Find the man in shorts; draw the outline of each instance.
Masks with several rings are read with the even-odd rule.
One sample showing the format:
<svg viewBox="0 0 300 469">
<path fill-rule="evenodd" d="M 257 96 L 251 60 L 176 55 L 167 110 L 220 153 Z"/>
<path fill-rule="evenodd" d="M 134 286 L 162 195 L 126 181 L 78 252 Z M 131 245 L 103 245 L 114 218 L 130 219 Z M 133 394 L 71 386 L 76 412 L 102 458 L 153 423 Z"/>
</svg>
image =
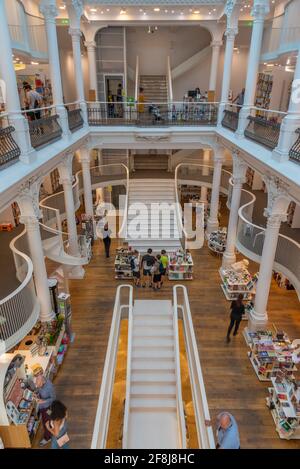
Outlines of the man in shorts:
<svg viewBox="0 0 300 469">
<path fill-rule="evenodd" d="M 139 255 L 138 251 L 135 250 L 131 259 L 131 266 L 133 275 L 134 283 L 134 284 L 136 287 L 140 287 L 140 270 Z"/>
<path fill-rule="evenodd" d="M 142 258 L 143 279 L 143 287 L 146 287 L 147 283 L 150 288 L 152 287 L 152 273 L 151 269 L 155 262 L 155 258 L 152 254 L 152 250 L 150 247 Z"/>
</svg>

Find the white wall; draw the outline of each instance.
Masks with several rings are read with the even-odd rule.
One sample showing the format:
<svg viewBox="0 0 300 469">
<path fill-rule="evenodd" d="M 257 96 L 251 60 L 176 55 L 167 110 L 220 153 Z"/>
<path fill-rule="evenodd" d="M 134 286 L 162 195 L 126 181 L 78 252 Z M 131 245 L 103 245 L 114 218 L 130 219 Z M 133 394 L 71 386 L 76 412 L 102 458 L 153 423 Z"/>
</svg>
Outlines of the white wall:
<svg viewBox="0 0 300 469">
<path fill-rule="evenodd" d="M 4 223 L 8 222 L 12 223 L 13 226 L 15 226 L 15 223 L 13 214 L 11 206 L 10 206 L 5 209 L 5 210 L 0 213 L 0 223 Z"/>
<path fill-rule="evenodd" d="M 138 54 L 140 63 L 140 73 L 145 75 L 158 74 L 166 74 L 167 57 L 170 56 L 171 62 L 171 68 L 175 67 L 208 45 L 211 40 L 211 35 L 207 30 L 198 26 L 182 27 L 177 26 L 163 27 L 159 26 L 158 30 L 151 34 L 147 34 L 147 25 L 143 27 L 131 27 L 127 28 L 127 60 L 129 66 L 135 69 L 136 57 Z"/>
<path fill-rule="evenodd" d="M 287 111 L 288 107 L 288 89 L 290 84 L 293 79 L 294 73 L 289 72 L 285 71 L 284 67 L 278 68 L 280 67 L 275 67 L 270 73 L 273 77 L 273 82 L 271 94 L 271 98 L 269 108 L 273 110 Z"/>
</svg>

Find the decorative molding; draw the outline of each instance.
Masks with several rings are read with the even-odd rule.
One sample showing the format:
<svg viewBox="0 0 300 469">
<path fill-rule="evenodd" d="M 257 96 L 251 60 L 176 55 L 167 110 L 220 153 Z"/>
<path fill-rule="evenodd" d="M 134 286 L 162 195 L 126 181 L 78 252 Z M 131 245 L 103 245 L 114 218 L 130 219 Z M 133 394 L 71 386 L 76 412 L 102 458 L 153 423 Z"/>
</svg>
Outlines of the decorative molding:
<svg viewBox="0 0 300 469">
<path fill-rule="evenodd" d="M 93 40 L 89 41 L 85 41 L 85 43 L 84 44 L 88 51 L 91 50 L 89 51 L 94 51 L 96 49 L 97 45 L 95 41 Z"/>
<path fill-rule="evenodd" d="M 66 152 L 66 153 L 62 161 L 58 166 L 58 168 L 60 179 L 60 183 L 64 185 L 64 186 L 72 184 L 74 179 L 72 172 L 72 163 L 74 155 L 74 153 L 72 152 Z"/>
<path fill-rule="evenodd" d="M 72 0 L 72 5 L 75 13 L 78 19 L 80 19 L 83 13 L 84 5 L 82 0 Z"/>
<path fill-rule="evenodd" d="M 269 0 L 254 0 L 254 4 L 251 13 L 251 15 L 254 19 L 254 21 L 264 21 L 265 17 L 270 11 L 269 4 Z"/>
<path fill-rule="evenodd" d="M 55 21 L 57 16 L 59 16 L 59 13 L 55 3 L 51 3 L 51 0 L 41 0 L 41 5 L 40 3 L 39 9 L 42 15 L 44 16 L 45 20 L 46 21 L 53 22 Z"/>
<path fill-rule="evenodd" d="M 221 47 L 223 45 L 223 41 L 221 40 L 213 40 L 210 44 L 211 47 Z"/>
<path fill-rule="evenodd" d="M 169 134 L 158 134 L 154 135 L 140 134 L 135 133 L 134 136 L 135 140 L 140 141 L 154 142 L 163 141 L 170 141 L 171 137 L 171 135 Z"/>
<path fill-rule="evenodd" d="M 70 27 L 68 31 L 71 36 L 76 38 L 80 39 L 80 38 L 82 34 L 81 30 L 79 29 L 81 28 L 76 28 Z"/>
<path fill-rule="evenodd" d="M 287 218 L 287 213 L 283 214 L 273 214 L 269 216 L 268 217 L 267 224 L 267 228 L 275 229 L 279 228 L 282 222 L 286 222 Z M 265 211 L 267 210 L 266 208 Z"/>
<path fill-rule="evenodd" d="M 21 216 L 37 217 L 35 219 L 40 219 L 42 215 L 39 206 L 39 196 L 40 188 L 42 181 L 40 174 L 37 175 L 29 179 L 21 185 L 16 198 L 18 204 L 19 204 L 21 212 Z"/>
<path fill-rule="evenodd" d="M 237 185 L 242 184 L 246 182 L 246 176 L 247 164 L 240 156 L 239 152 L 237 151 L 233 151 L 232 155 L 233 167 L 233 172 L 232 181 L 234 185 Z"/>
<path fill-rule="evenodd" d="M 288 185 L 283 183 L 281 179 L 276 176 L 270 175 L 263 176 L 263 180 L 266 184 L 268 196 L 268 204 L 264 211 L 264 216 L 269 218 L 274 217 L 281 216 L 286 217 L 286 213 L 288 205 L 291 199 L 288 194 Z"/>
<path fill-rule="evenodd" d="M 223 5 L 225 0 L 162 0 L 159 2 L 159 6 L 164 6 L 191 5 L 199 6 L 200 5 Z M 157 6 L 158 3 L 157 0 L 119 0 L 117 3 L 118 6 Z M 115 6 L 116 4 L 115 0 L 93 0 L 93 5 L 108 5 Z M 83 0 L 85 5 L 90 5 L 92 1 L 88 0 Z"/>
</svg>

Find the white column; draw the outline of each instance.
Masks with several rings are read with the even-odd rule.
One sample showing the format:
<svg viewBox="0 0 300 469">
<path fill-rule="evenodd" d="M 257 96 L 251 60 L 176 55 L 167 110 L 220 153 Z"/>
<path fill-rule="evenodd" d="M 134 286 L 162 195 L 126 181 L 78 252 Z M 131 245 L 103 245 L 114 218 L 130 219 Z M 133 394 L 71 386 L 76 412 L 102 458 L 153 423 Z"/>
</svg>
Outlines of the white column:
<svg viewBox="0 0 300 469">
<path fill-rule="evenodd" d="M 211 68 L 210 68 L 209 89 L 211 91 L 216 91 L 217 75 L 219 61 L 220 49 L 222 45 L 222 41 L 212 41 L 211 45 L 212 49 Z"/>
<path fill-rule="evenodd" d="M 72 43 L 74 66 L 74 75 L 76 87 L 77 97 L 77 101 L 79 101 L 82 112 L 83 118 L 86 125 L 87 123 L 87 108 L 85 100 L 84 87 L 82 67 L 81 58 L 81 47 L 80 43 L 81 39 L 81 34 L 80 28 L 74 28 L 70 27 L 69 30 L 72 39 Z"/>
<path fill-rule="evenodd" d="M 40 231 L 39 219 L 40 215 L 38 208 L 38 194 L 39 184 L 34 188 L 30 188 L 29 186 L 21 191 L 17 199 L 18 204 L 20 208 L 21 214 L 20 222 L 25 224 L 26 228 L 31 260 L 33 264 L 34 280 L 38 299 L 40 304 L 40 320 L 44 322 L 53 320 L 55 314 L 52 309 L 49 289 L 48 284 L 48 280 Z"/>
<path fill-rule="evenodd" d="M 68 233 L 69 235 L 68 237 L 70 249 L 69 251 L 72 256 L 79 256 L 78 240 L 75 214 L 75 210 L 73 194 L 73 176 L 66 174 L 65 170 L 61 171 L 61 166 L 59 166 L 60 178 L 60 182 L 63 186 L 64 194 L 65 206 L 67 218 Z"/>
<path fill-rule="evenodd" d="M 221 98 L 219 107 L 218 118 L 218 124 L 220 125 L 223 118 L 223 114 L 225 107 L 228 102 L 228 96 L 230 87 L 232 66 L 234 48 L 234 44 L 236 33 L 237 35 L 238 29 L 236 28 L 228 28 L 225 33 L 226 39 L 225 52 L 224 59 L 223 78 L 222 83 Z"/>
<path fill-rule="evenodd" d="M 97 79 L 96 57 L 96 42 L 94 41 L 87 41 L 86 40 L 85 45 L 87 49 L 88 58 L 89 74 L 89 86 L 90 90 L 94 90 L 95 92 L 95 98 L 97 102 L 98 100 Z"/>
<path fill-rule="evenodd" d="M 201 186 L 201 190 L 200 201 L 204 203 L 205 204 L 207 204 L 208 200 L 207 198 L 208 196 L 208 187 L 206 186 Z M 210 155 L 210 150 L 208 149 L 204 149 L 203 152 L 203 165 L 209 165 Z M 202 171 L 202 175 L 204 176 L 208 176 L 209 174 L 209 168 L 205 166 L 203 166 Z"/>
<path fill-rule="evenodd" d="M 269 0 L 254 0 L 254 5 L 251 13 L 254 18 L 252 30 L 251 40 L 247 68 L 247 73 L 245 89 L 244 102 L 242 109 L 240 110 L 238 127 L 236 133 L 240 138 L 244 137 L 244 132 L 248 123 L 248 116 L 250 113 L 251 108 L 254 104 L 258 70 L 260 61 L 261 49 L 265 16 L 269 13 Z"/>
<path fill-rule="evenodd" d="M 219 225 L 218 217 L 219 207 L 219 199 L 220 187 L 222 171 L 223 155 L 220 149 L 214 156 L 214 170 L 213 177 L 211 198 L 210 205 L 210 214 L 207 223 L 207 232 L 208 234 L 218 229 Z"/>
<path fill-rule="evenodd" d="M 223 257 L 222 267 L 225 268 L 229 266 L 236 261 L 235 249 L 237 232 L 238 218 L 238 211 L 240 207 L 241 191 L 242 187 L 246 180 L 245 176 L 246 174 L 247 165 L 239 158 L 237 154 L 233 153 L 233 172 L 232 181 L 233 185 L 230 208 L 229 225 L 228 223 L 226 248 Z"/>
<path fill-rule="evenodd" d="M 21 151 L 20 160 L 25 163 L 29 163 L 33 162 L 35 156 L 35 152 L 31 145 L 28 122 L 26 118 L 21 113 L 20 101 L 18 91 L 16 76 L 13 63 L 11 43 L 6 13 L 5 2 L 4 0 L 0 0 L 0 42 L 1 46 L 0 61 L 1 76 L 2 76 L 4 83 L 3 89 L 5 94 L 5 100 L 6 110 L 9 114 L 9 120 L 15 129 L 14 136 L 15 140 Z"/>
<path fill-rule="evenodd" d="M 272 157 L 278 161 L 283 162 L 289 160 L 289 152 L 297 137 L 295 130 L 300 127 L 300 98 L 299 94 L 300 74 L 300 46 L 298 52 L 298 56 L 292 86 L 292 91 L 289 104 L 288 112 L 287 116 L 283 119 L 280 130 L 280 134 L 278 143 L 277 147 L 273 151 Z"/>
<path fill-rule="evenodd" d="M 56 28 L 56 17 L 58 16 L 58 12 L 55 0 L 41 0 L 40 10 L 45 19 L 45 23 L 47 36 L 48 49 L 49 65 L 53 97 L 53 103 L 56 107 L 56 111 L 59 116 L 64 138 L 69 138 L 70 134 L 67 111 L 63 104 L 63 96 L 61 75 Z"/>
<path fill-rule="evenodd" d="M 80 148 L 80 159 L 82 168 L 83 180 L 84 193 L 85 209 L 86 214 L 93 217 L 93 205 L 92 186 L 91 182 L 90 159 L 90 154 L 88 148 Z"/>
<path fill-rule="evenodd" d="M 268 207 L 265 211 L 265 214 L 268 218 L 266 228 L 263 248 L 260 265 L 258 281 L 256 287 L 256 292 L 254 308 L 250 315 L 249 328 L 253 330 L 258 328 L 265 327 L 268 319 L 267 312 L 267 306 L 272 277 L 272 273 L 273 269 L 281 222 L 286 221 L 287 215 L 287 210 L 290 200 L 287 195 L 283 184 L 280 183 L 277 178 L 274 177 L 264 178 L 268 189 Z"/>
</svg>

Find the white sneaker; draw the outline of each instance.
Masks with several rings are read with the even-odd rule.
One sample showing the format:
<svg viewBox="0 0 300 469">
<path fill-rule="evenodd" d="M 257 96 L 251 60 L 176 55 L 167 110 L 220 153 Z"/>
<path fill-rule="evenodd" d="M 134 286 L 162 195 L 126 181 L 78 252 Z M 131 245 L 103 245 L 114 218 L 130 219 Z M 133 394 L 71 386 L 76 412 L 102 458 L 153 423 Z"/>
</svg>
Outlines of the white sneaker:
<svg viewBox="0 0 300 469">
<path fill-rule="evenodd" d="M 47 440 L 44 438 L 39 442 L 39 446 L 42 446 L 40 447 L 47 445 L 49 442 L 50 444 L 51 439 Z"/>
</svg>

